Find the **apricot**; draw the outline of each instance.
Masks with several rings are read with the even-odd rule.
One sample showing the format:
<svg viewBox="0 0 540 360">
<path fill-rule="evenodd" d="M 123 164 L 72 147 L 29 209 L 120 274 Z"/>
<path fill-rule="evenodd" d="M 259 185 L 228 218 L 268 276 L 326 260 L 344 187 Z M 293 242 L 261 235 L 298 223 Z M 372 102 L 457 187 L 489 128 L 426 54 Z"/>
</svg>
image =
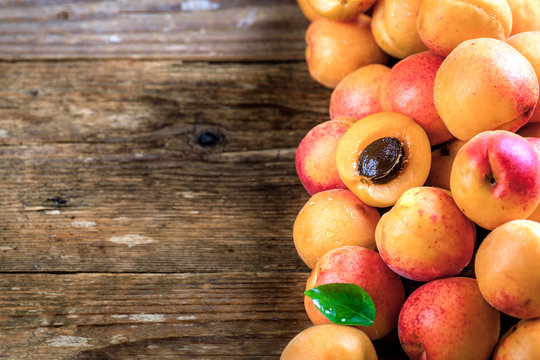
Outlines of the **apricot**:
<svg viewBox="0 0 540 360">
<path fill-rule="evenodd" d="M 525 360 L 540 359 L 540 318 L 535 319 L 522 320 L 505 332 L 495 349 L 492 360 Z"/>
<path fill-rule="evenodd" d="M 537 0 L 507 0 L 512 12 L 512 28 L 511 35 L 523 32 L 540 30 L 540 2 Z"/>
<path fill-rule="evenodd" d="M 454 276 L 460 273 L 472 258 L 475 244 L 475 225 L 463 215 L 455 203 L 449 191 L 433 187 L 416 187 L 406 191 L 392 208 L 382 216 L 376 228 L 375 238 L 378 251 L 385 263 L 395 272 L 401 276 L 412 280 L 425 282 L 443 277 Z"/>
<path fill-rule="evenodd" d="M 338 21 L 345 21 L 353 19 L 367 10 L 374 4 L 376 0 L 308 0 L 312 8 L 320 15 L 325 18 Z"/>
<path fill-rule="evenodd" d="M 429 173 L 431 158 L 431 150 L 428 137 L 423 129 L 411 118 L 402 114 L 390 112 L 382 112 L 367 116 L 353 124 L 343 136 L 338 145 L 336 156 L 338 171 L 345 185 L 364 202 L 370 206 L 381 207 L 386 207 L 394 204 L 404 191 L 410 188 L 423 185 Z"/>
<path fill-rule="evenodd" d="M 334 89 L 331 96 L 329 109 L 331 119 L 335 119 L 342 116 L 347 116 L 359 119 L 376 112 L 381 112 L 382 108 L 379 99 L 381 84 L 390 71 L 390 68 L 381 64 L 370 64 L 360 68 L 347 75 Z"/>
<path fill-rule="evenodd" d="M 531 144 L 536 153 L 540 156 L 540 138 L 538 137 L 526 137 L 527 141 Z M 535 221 L 540 222 L 540 203 L 539 205 L 527 219 Z M 540 122 L 536 124 L 540 125 Z"/>
<path fill-rule="evenodd" d="M 356 120 L 352 118 L 340 117 L 335 120 L 327 121 L 317 125 L 309 131 L 301 141 L 297 149 L 295 159 L 295 163 L 298 176 L 306 191 L 311 195 L 324 190 L 342 188 L 346 188 L 341 179 L 337 170 L 336 159 L 336 154 L 337 146 L 341 138 L 346 131 Z"/>
<path fill-rule="evenodd" d="M 432 146 L 445 142 L 453 138 L 438 114 L 435 106 L 433 93 L 436 74 L 444 59 L 429 51 L 412 55 L 400 61 L 393 66 L 381 87 L 380 94 L 380 100 L 383 110 L 402 113 L 414 119 L 426 132 Z"/>
<path fill-rule="evenodd" d="M 404 288 L 399 276 L 389 269 L 376 251 L 359 246 L 342 246 L 327 253 L 319 260 L 313 269 L 306 283 L 306 290 L 328 283 L 352 283 L 360 286 L 368 293 L 374 303 L 376 311 L 374 323 L 370 327 L 361 326 L 357 327 L 368 335 L 371 340 L 376 340 L 383 337 L 389 333 L 396 327 L 398 315 L 404 300 Z M 307 314 L 314 324 L 321 324 L 330 322 L 315 306 L 311 298 L 304 296 L 304 303 Z"/>
<path fill-rule="evenodd" d="M 301 10 L 304 15 L 308 20 L 313 21 L 317 19 L 323 17 L 317 13 L 312 7 L 308 0 L 297 0 L 297 4 L 298 4 Z"/>
<path fill-rule="evenodd" d="M 430 172 L 426 181 L 426 185 L 443 188 L 443 189 L 450 190 L 450 177 L 453 164 L 455 157 L 465 142 L 458 139 L 453 139 L 432 151 Z"/>
<path fill-rule="evenodd" d="M 377 360 L 376 351 L 369 337 L 362 331 L 356 328 L 348 326 L 335 324 L 323 324 L 312 326 L 304 330 L 297 335 L 290 341 L 281 354 L 280 360 L 310 360 L 314 359 L 327 360 Z"/>
<path fill-rule="evenodd" d="M 534 69 L 527 59 L 511 46 L 502 41 L 488 38 L 480 38 L 466 41 L 457 46 L 453 52 L 444 60 L 436 75 L 434 87 L 434 97 L 436 109 L 447 128 L 456 138 L 466 141 L 482 131 L 500 129 L 514 132 L 528 121 L 537 103 L 539 92 L 539 85 Z"/>
<path fill-rule="evenodd" d="M 449 0 L 423 0 L 418 11 L 416 24 L 420 38 L 429 49 L 442 56 L 447 56 L 457 46 L 466 40 L 486 37 L 501 40 L 505 40 L 510 34 L 512 26 L 512 15 L 511 10 L 506 0 L 463 0 L 459 1 Z"/>
<path fill-rule="evenodd" d="M 374 38 L 378 45 L 388 54 L 396 58 L 402 59 L 410 55 L 427 50 L 427 48 L 420 38 L 416 26 L 416 15 L 422 0 L 379 0 L 376 4 L 373 10 L 371 27 Z"/>
<path fill-rule="evenodd" d="M 530 31 L 528 32 L 522 32 L 507 39 L 507 43 L 509 44 L 521 53 L 531 64 L 537 76 L 537 80 L 540 81 L 540 31 Z M 540 107 L 537 105 L 528 122 L 540 122 Z M 540 1 L 538 2 L 539 14 L 539 23 L 540 21 Z"/>
<path fill-rule="evenodd" d="M 429 282 L 419 287 L 407 298 L 399 315 L 398 330 L 398 335 L 403 348 L 410 359 L 439 360 L 488 360 L 498 340 L 500 328 L 500 314 L 484 300 L 478 288 L 476 280 L 464 277 L 450 277 Z"/>
<path fill-rule="evenodd" d="M 488 234 L 478 248 L 475 258 L 475 271 L 481 293 L 488 303 L 500 311 L 514 317 L 525 319 L 540 317 L 540 223 L 529 220 L 514 220 L 501 225 Z"/>
<path fill-rule="evenodd" d="M 380 218 L 378 210 L 365 204 L 348 190 L 340 189 L 319 192 L 312 196 L 298 214 L 293 227 L 293 235 L 294 243 L 300 257 L 312 269 L 318 260 L 325 254 L 331 250 L 344 245 L 357 245 L 375 250 L 375 231 L 376 225 Z"/>
<path fill-rule="evenodd" d="M 456 203 L 466 216 L 481 227 L 491 230 L 508 221 L 518 219 L 525 219 L 533 213 L 540 201 L 540 165 L 539 158 L 534 149 L 528 141 L 519 135 L 503 130 L 482 132 L 468 141 L 457 154 L 454 160 L 450 180 L 450 189 Z"/>
<path fill-rule="evenodd" d="M 306 32 L 306 61 L 311 77 L 328 88 L 333 88 L 347 75 L 360 67 L 374 63 L 386 64 L 388 57 L 377 45 L 371 33 L 370 27 L 371 17 L 362 14 L 355 19 L 347 22 L 341 22 L 325 19 L 317 19 L 310 24 Z"/>
</svg>

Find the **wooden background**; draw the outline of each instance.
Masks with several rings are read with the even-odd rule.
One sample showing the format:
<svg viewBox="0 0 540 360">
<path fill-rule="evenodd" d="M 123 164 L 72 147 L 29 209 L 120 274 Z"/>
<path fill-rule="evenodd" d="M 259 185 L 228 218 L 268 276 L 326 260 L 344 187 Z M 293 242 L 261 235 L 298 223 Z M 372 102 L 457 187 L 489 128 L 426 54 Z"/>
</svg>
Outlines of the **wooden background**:
<svg viewBox="0 0 540 360">
<path fill-rule="evenodd" d="M 329 91 L 310 79 L 304 61 L 304 32 L 308 24 L 293 0 L 87 0 L 0 1 L 0 335 L 0 359 L 277 359 L 288 340 L 310 324 L 303 310 L 302 293 L 309 269 L 298 258 L 292 240 L 292 222 L 309 197 L 297 179 L 294 166 L 295 147 L 313 125 L 328 119 Z M 376 343 L 381 359 L 404 359 L 394 333 Z"/>
</svg>

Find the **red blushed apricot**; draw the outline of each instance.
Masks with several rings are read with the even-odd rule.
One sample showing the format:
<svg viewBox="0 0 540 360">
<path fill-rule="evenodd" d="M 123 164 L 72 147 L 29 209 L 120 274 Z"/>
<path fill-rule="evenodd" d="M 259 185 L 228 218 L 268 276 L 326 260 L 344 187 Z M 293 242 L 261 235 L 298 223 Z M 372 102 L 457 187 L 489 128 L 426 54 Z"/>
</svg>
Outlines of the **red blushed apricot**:
<svg viewBox="0 0 540 360">
<path fill-rule="evenodd" d="M 371 18 L 366 15 L 360 15 L 357 19 L 346 22 L 341 22 L 325 19 L 319 19 L 312 22 L 306 32 L 306 60 L 310 74 L 315 80 L 326 87 L 333 88 L 347 75 L 358 68 L 374 63 L 385 64 L 389 57 L 378 46 L 373 38 L 370 28 Z"/>
<path fill-rule="evenodd" d="M 451 54 L 445 58 L 436 75 L 434 87 L 434 95 L 435 105 L 439 115 L 448 129 L 456 138 L 466 141 L 482 131 L 500 129 L 514 132 L 526 123 L 530 118 L 538 100 L 539 92 L 539 84 L 534 69 L 528 60 L 514 48 L 503 41 L 487 38 L 481 38 L 466 41 L 457 46 Z"/>
<path fill-rule="evenodd" d="M 533 148 L 540 158 L 540 137 L 526 137 L 527 141 L 531 144 Z M 540 222 L 540 205 L 539 205 L 527 219 L 539 222 Z M 537 124 L 540 131 L 540 123 L 536 123 L 536 126 Z"/>
<path fill-rule="evenodd" d="M 410 359 L 425 360 L 488 360 L 498 340 L 500 328 L 500 314 L 484 300 L 478 288 L 476 280 L 464 277 L 450 277 L 429 282 L 419 287 L 407 298 L 400 312 L 398 326 L 398 335 L 402 346 Z"/>
<path fill-rule="evenodd" d="M 341 179 L 337 170 L 336 159 L 336 152 L 337 146 L 341 138 L 346 131 L 356 120 L 352 118 L 341 117 L 335 120 L 327 121 L 320 124 L 311 129 L 302 140 L 298 146 L 295 158 L 295 163 L 298 176 L 306 191 L 311 195 L 321 191 L 332 189 L 346 188 Z"/>
<path fill-rule="evenodd" d="M 374 4 L 376 0 L 307 0 L 316 13 L 325 18 L 338 21 L 345 21 L 353 19 L 367 10 Z"/>
<path fill-rule="evenodd" d="M 339 142 L 336 155 L 338 171 L 345 185 L 364 202 L 369 205 L 377 207 L 385 207 L 393 205 L 402 194 L 410 188 L 423 185 L 428 176 L 431 162 L 431 150 L 428 137 L 423 129 L 411 118 L 402 114 L 390 112 L 382 112 L 367 116 L 352 125 Z"/>
<path fill-rule="evenodd" d="M 511 316 L 523 319 L 529 319 L 540 317 L 540 223 L 529 220 L 515 220 L 503 224 L 489 233 L 480 245 L 475 256 L 475 273 L 481 293 L 488 303 L 500 311 Z"/>
<path fill-rule="evenodd" d="M 331 118 L 335 119 L 341 116 L 347 116 L 359 119 L 371 114 L 383 111 L 379 99 L 380 87 L 391 68 L 381 64 L 371 64 L 360 68 L 347 75 L 335 88 L 331 96 L 329 109 Z"/>
<path fill-rule="evenodd" d="M 333 250 L 322 257 L 313 269 L 306 283 L 306 290 L 321 285 L 331 283 L 352 283 L 360 286 L 369 294 L 374 303 L 376 311 L 374 323 L 370 327 L 359 326 L 358 328 L 365 332 L 372 341 L 383 337 L 389 333 L 396 327 L 398 315 L 404 300 L 404 288 L 399 276 L 393 272 L 386 266 L 377 252 L 360 246 L 343 246 Z M 330 322 L 315 306 L 310 298 L 305 295 L 304 303 L 307 314 L 314 324 L 321 324 Z"/>
<path fill-rule="evenodd" d="M 348 326 L 335 324 L 323 324 L 312 326 L 304 330 L 294 337 L 286 347 L 281 355 L 280 360 L 311 360 L 315 359 L 328 360 L 377 360 L 376 350 L 368 336 L 362 331 L 356 328 Z"/>
<path fill-rule="evenodd" d="M 530 31 L 528 32 L 524 32 L 510 37 L 506 42 L 509 44 L 521 53 L 531 64 L 537 76 L 537 80 L 540 81 L 540 31 Z M 528 122 L 540 122 L 540 107 L 537 105 Z M 540 21 L 540 1 L 538 2 L 539 14 L 539 23 Z"/>
<path fill-rule="evenodd" d="M 293 227 L 293 235 L 294 243 L 300 257 L 311 269 L 323 255 L 340 246 L 349 245 L 362 246 L 366 248 L 375 249 L 375 228 L 381 216 L 376 209 L 365 204 L 348 190 L 338 189 L 319 192 L 311 197 L 298 214 Z"/>
<path fill-rule="evenodd" d="M 513 35 L 528 31 L 540 31 L 540 2 L 537 0 L 507 0 L 512 12 L 512 28 L 511 35 Z"/>
<path fill-rule="evenodd" d="M 380 99 L 383 110 L 402 113 L 414 119 L 426 132 L 432 146 L 440 144 L 454 138 L 439 116 L 435 106 L 433 92 L 436 73 L 444 59 L 432 52 L 427 51 L 412 55 L 400 61 L 393 67 L 381 86 Z"/>
<path fill-rule="evenodd" d="M 473 255 L 476 234 L 474 224 L 464 216 L 453 200 L 449 191 L 433 187 L 416 187 L 406 191 L 392 208 L 382 216 L 377 225 L 375 238 L 378 251 L 386 264 L 399 275 L 412 280 L 425 282 L 444 277 L 458 275 L 470 261 Z"/>
<path fill-rule="evenodd" d="M 422 0 L 378 0 L 373 11 L 371 28 L 375 40 L 384 51 L 394 57 L 401 59 L 413 54 L 427 50 L 427 48 L 420 38 L 416 26 L 416 15 Z"/>
<path fill-rule="evenodd" d="M 433 150 L 432 153 L 431 167 L 429 175 L 426 182 L 426 185 L 442 188 L 450 191 L 450 177 L 453 164 L 455 157 L 465 142 L 458 139 L 454 139 Z"/>
<path fill-rule="evenodd" d="M 483 37 L 504 40 L 509 36 L 512 26 L 512 13 L 506 0 L 464 0 L 460 1 L 450 0 L 423 0 L 417 15 L 417 29 L 420 37 L 429 49 L 442 56 L 447 56 L 458 45 L 464 41 Z"/>
<path fill-rule="evenodd" d="M 540 164 L 538 156 L 529 142 L 521 136 L 507 131 L 498 130 L 482 132 L 464 144 L 455 157 L 450 176 L 450 188 L 455 201 L 463 213 L 470 219 L 481 227 L 491 230 L 508 221 L 519 219 L 525 219 L 530 216 L 540 203 Z"/>
</svg>

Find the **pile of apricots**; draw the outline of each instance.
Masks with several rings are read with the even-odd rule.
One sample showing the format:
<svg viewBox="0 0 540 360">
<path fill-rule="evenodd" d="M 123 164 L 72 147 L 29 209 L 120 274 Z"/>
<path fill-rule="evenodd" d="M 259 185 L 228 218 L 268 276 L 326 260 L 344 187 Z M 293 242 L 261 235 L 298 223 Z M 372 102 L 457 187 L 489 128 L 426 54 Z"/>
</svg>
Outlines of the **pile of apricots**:
<svg viewBox="0 0 540 360">
<path fill-rule="evenodd" d="M 280 360 L 329 359 L 377 360 L 375 342 L 396 330 L 403 352 L 411 359 L 434 360 L 540 360 L 540 119 L 539 92 L 540 64 L 540 0 L 297 0 L 301 10 L 311 22 L 306 31 L 306 61 L 311 78 L 333 91 L 329 100 L 329 119 L 313 127 L 300 142 L 296 154 L 296 168 L 300 181 L 311 196 L 294 221 L 293 238 L 298 255 L 312 271 L 306 282 L 306 291 L 328 283 L 357 284 L 368 294 L 376 308 L 372 326 L 333 324 L 310 297 L 304 295 L 305 310 L 313 325 L 300 331 L 283 350 Z M 509 324 L 501 328 L 501 317 Z"/>
</svg>

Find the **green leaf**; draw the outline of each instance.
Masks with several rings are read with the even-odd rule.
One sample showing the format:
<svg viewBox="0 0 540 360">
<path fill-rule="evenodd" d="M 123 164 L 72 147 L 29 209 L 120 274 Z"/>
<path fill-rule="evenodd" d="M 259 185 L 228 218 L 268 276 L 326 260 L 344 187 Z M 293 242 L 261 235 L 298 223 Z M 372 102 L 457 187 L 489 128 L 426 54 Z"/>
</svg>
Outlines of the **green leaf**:
<svg viewBox="0 0 540 360">
<path fill-rule="evenodd" d="M 316 308 L 320 311 L 332 322 L 337 324 L 350 325 L 368 326 L 372 325 L 375 317 L 375 307 L 371 298 L 367 292 L 358 285 L 349 283 L 331 283 L 318 286 L 305 291 L 305 295 L 311 298 Z"/>
</svg>

